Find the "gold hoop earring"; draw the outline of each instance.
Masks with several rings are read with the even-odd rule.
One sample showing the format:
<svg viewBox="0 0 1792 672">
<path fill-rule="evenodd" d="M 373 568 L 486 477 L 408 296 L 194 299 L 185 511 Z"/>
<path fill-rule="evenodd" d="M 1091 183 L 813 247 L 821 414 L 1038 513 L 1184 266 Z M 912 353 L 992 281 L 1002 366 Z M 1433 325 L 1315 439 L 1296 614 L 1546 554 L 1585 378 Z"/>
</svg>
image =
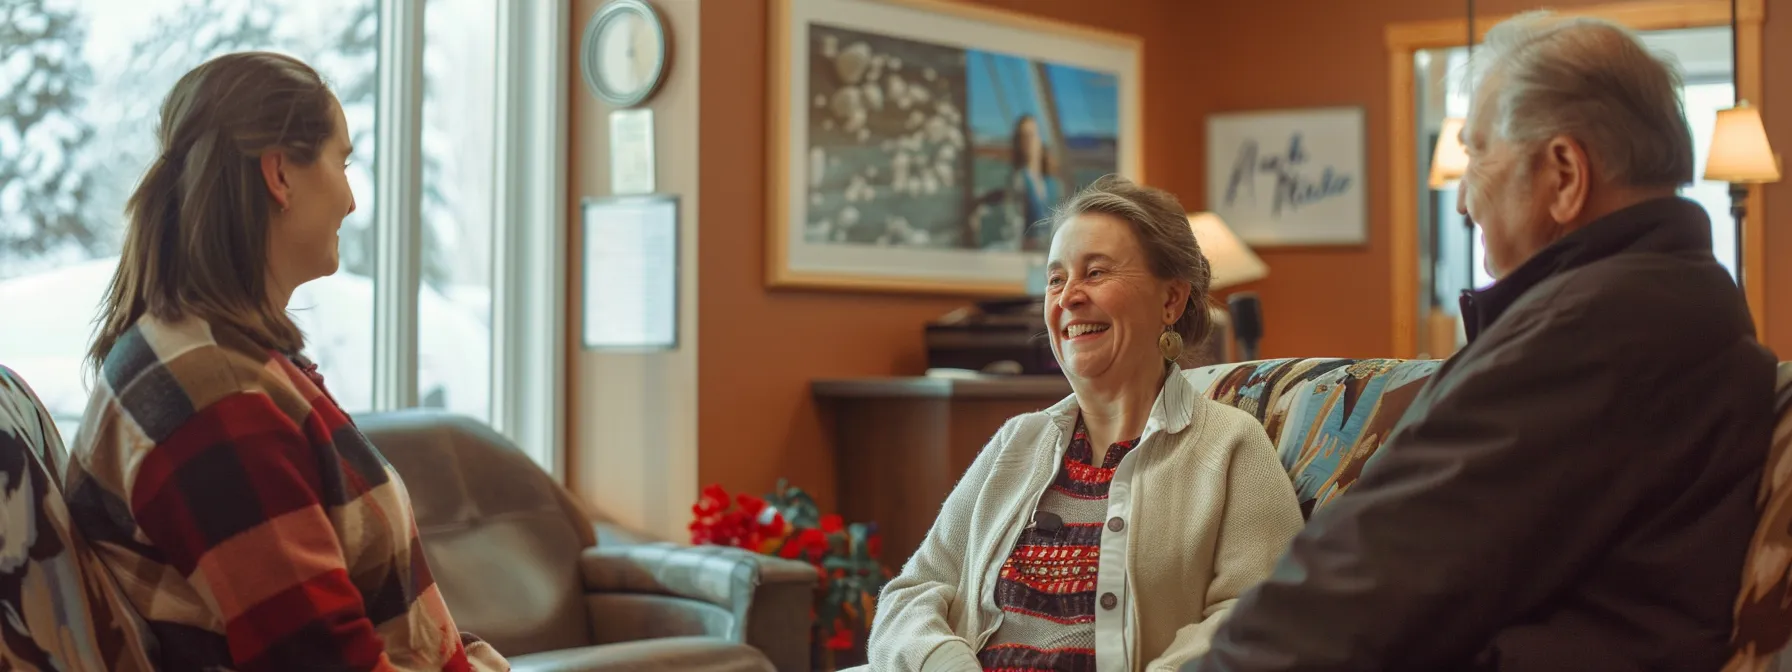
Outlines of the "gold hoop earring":
<svg viewBox="0 0 1792 672">
<path fill-rule="evenodd" d="M 1169 325 L 1161 335 L 1158 341 L 1160 353 L 1167 362 L 1175 362 L 1181 358 L 1184 348 L 1184 344 L 1182 336 L 1174 330 L 1173 325 Z"/>
</svg>

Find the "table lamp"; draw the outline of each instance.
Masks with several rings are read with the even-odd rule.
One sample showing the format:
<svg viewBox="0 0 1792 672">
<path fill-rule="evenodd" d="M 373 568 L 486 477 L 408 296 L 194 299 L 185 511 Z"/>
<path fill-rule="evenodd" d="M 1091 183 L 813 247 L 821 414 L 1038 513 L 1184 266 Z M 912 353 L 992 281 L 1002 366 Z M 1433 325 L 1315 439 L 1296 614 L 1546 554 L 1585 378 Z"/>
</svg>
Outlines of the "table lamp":
<svg viewBox="0 0 1792 672">
<path fill-rule="evenodd" d="M 1268 266 L 1227 227 L 1219 216 L 1211 212 L 1200 212 L 1187 215 L 1197 242 L 1209 262 L 1211 275 L 1210 292 L 1262 279 L 1268 275 Z M 1231 305 L 1251 307 L 1251 313 L 1233 321 L 1224 309 L 1212 308 L 1216 334 L 1223 328 L 1228 332 L 1234 327 L 1252 326 L 1250 334 L 1240 329 L 1237 333 L 1241 353 L 1249 353 L 1248 359 L 1254 359 L 1256 344 L 1261 335 L 1261 318 L 1255 308 L 1258 304 L 1253 293 L 1247 301 L 1234 301 Z M 1211 351 L 1207 354 L 1212 362 L 1229 361 L 1224 353 L 1231 337 L 1210 338 Z"/>
</svg>

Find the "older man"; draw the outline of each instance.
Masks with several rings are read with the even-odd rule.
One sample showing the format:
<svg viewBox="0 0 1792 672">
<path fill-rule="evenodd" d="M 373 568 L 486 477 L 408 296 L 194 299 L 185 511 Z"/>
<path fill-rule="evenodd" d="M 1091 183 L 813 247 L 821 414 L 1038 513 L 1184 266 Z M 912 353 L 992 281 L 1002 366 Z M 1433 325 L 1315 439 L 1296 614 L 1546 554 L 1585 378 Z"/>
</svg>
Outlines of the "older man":
<svg viewBox="0 0 1792 672">
<path fill-rule="evenodd" d="M 1700 206 L 1675 195 L 1693 177 L 1694 151 L 1678 95 L 1680 77 L 1626 30 L 1606 22 L 1529 13 L 1490 31 L 1465 140 L 1471 163 L 1461 186 L 1462 207 L 1482 228 L 1495 285 L 1462 298 L 1469 345 L 1438 372 L 1352 491 L 1315 514 L 1268 582 L 1242 596 L 1205 657 L 1183 666 L 1185 672 L 1296 670 L 1716 670 L 1723 662 L 1744 554 L 1756 517 L 1753 502 L 1768 443 L 1774 360 L 1757 342 L 1741 292 L 1711 254 L 1710 222 Z"/>
</svg>

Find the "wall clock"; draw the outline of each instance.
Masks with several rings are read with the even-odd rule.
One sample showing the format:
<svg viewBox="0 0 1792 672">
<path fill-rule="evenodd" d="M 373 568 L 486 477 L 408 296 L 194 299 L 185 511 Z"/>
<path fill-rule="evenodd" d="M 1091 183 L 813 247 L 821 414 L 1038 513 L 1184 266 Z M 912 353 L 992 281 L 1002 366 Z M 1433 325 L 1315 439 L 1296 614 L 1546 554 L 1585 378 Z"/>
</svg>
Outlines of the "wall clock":
<svg viewBox="0 0 1792 672">
<path fill-rule="evenodd" d="M 643 0 L 610 0 L 597 11 L 586 28 L 580 53 L 581 72 L 588 86 L 599 99 L 618 107 L 632 107 L 646 101 L 657 90 L 664 78 L 669 54 L 666 30 L 659 13 Z"/>
</svg>

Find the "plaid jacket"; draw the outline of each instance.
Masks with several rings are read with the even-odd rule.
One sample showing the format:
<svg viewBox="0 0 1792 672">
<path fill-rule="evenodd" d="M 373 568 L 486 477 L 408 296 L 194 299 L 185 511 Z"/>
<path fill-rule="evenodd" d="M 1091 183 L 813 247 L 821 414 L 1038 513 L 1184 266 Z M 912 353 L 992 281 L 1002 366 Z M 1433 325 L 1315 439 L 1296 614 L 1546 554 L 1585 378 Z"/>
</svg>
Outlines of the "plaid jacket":
<svg viewBox="0 0 1792 672">
<path fill-rule="evenodd" d="M 321 379 L 237 332 L 191 319 L 172 324 L 146 317 L 119 339 L 105 361 L 73 451 L 65 493 L 74 524 L 86 534 L 158 642 L 163 670 L 442 670 L 476 672 L 505 669 L 505 663 L 481 641 L 466 647 L 434 582 L 419 542 L 408 494 L 398 476 L 321 387 Z"/>
</svg>

